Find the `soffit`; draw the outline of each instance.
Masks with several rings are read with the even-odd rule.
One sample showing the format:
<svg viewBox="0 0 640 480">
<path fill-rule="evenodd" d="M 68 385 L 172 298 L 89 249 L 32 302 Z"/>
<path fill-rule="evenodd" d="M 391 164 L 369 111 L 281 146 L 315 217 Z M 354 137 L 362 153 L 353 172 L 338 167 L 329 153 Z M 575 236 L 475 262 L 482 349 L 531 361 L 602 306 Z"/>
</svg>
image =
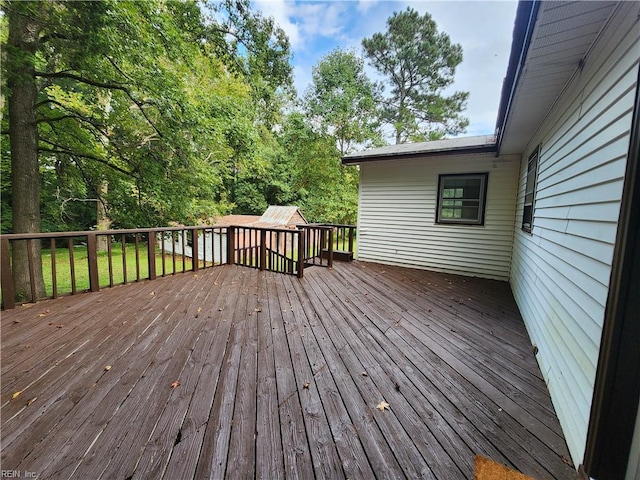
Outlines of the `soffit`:
<svg viewBox="0 0 640 480">
<path fill-rule="evenodd" d="M 618 2 L 592 1 L 567 2 L 561 1 L 541 3 L 527 53 L 509 109 L 508 116 L 500 150 L 501 154 L 521 154 L 565 87 L 581 64 L 589 50 L 610 17 Z"/>
</svg>

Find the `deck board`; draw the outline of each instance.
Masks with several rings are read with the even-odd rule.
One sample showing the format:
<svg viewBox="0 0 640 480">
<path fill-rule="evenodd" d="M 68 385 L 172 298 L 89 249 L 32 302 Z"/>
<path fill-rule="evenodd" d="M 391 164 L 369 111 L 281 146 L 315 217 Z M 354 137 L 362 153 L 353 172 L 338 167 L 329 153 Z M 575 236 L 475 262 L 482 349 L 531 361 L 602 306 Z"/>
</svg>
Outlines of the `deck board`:
<svg viewBox="0 0 640 480">
<path fill-rule="evenodd" d="M 403 478 L 472 479 L 475 453 L 487 456 L 539 480 L 576 478 L 573 468 L 567 465 L 568 451 L 520 316 L 507 283 L 380 265 L 358 262 L 306 269 L 304 279 L 237 266 L 224 266 L 48 301 L 3 312 L 1 362 L 2 468 L 35 472 L 42 478 L 148 479 L 233 478 Z M 376 408 L 383 399 L 391 406 L 383 411 Z"/>
</svg>

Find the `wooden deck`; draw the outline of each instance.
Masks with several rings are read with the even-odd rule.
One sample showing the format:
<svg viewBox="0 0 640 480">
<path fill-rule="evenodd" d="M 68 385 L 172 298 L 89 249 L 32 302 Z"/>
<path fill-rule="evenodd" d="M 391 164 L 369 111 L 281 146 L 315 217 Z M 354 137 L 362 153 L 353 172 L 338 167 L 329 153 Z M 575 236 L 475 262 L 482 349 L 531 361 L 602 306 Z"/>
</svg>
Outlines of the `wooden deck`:
<svg viewBox="0 0 640 480">
<path fill-rule="evenodd" d="M 2 468 L 30 472 L 47 479 L 328 478 L 406 478 L 473 479 L 474 455 L 479 453 L 539 479 L 575 479 L 566 447 L 528 338 L 506 283 L 356 262 L 306 270 L 304 279 L 237 266 L 225 266 L 21 307 L 3 313 L 1 322 Z M 389 409 L 376 409 L 385 400 Z"/>
</svg>

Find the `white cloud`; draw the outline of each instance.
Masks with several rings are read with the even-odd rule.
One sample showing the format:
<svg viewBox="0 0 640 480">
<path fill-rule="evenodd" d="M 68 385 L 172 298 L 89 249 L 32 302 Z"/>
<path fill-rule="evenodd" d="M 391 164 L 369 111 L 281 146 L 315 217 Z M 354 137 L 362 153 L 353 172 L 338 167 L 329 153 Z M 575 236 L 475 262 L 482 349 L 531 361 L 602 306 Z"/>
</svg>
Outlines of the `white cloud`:
<svg viewBox="0 0 640 480">
<path fill-rule="evenodd" d="M 303 2 L 299 3 L 283 0 L 255 0 L 253 5 L 267 17 L 273 17 L 276 22 L 288 34 L 293 51 L 305 51 L 320 37 L 329 38 L 342 36 L 345 28 L 345 18 L 344 13 L 347 7 L 347 2 Z"/>
<path fill-rule="evenodd" d="M 364 13 L 363 14 L 367 12 L 374 6 L 378 3 L 376 0 L 359 0 L 357 5 L 357 9 L 360 13 Z"/>
<path fill-rule="evenodd" d="M 368 0 L 346 1 L 313 1 L 255 0 L 254 5 L 267 16 L 272 16 L 289 36 L 293 52 L 294 80 L 297 91 L 302 94 L 311 81 L 311 69 L 321 58 L 334 48 L 353 48 L 361 54 L 361 39 L 386 30 L 386 21 L 394 11 L 401 11 L 410 6 L 422 14 L 428 11 L 436 22 L 440 31 L 447 32 L 454 43 L 460 43 L 463 48 L 464 60 L 457 69 L 455 83 L 450 91 L 470 91 L 470 96 L 466 116 L 471 120 L 466 135 L 493 133 L 495 124 L 502 83 L 506 71 L 517 2 L 513 1 L 384 1 Z M 377 79 L 378 75 L 367 67 L 370 78 Z"/>
<path fill-rule="evenodd" d="M 294 50 L 298 47 L 301 41 L 301 37 L 299 25 L 291 21 L 291 12 L 294 6 L 292 3 L 285 0 L 254 0 L 254 4 L 255 8 L 263 13 L 267 17 L 273 17 L 277 25 L 283 29 L 289 38 L 291 45 Z"/>
</svg>

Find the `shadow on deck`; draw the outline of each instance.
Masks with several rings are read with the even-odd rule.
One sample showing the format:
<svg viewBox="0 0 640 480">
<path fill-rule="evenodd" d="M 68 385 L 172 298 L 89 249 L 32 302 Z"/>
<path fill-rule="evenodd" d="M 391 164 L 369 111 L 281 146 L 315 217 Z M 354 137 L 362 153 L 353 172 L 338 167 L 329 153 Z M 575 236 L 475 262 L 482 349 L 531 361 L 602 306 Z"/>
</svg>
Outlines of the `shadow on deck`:
<svg viewBox="0 0 640 480">
<path fill-rule="evenodd" d="M 575 472 L 565 461 L 569 456 L 525 329 L 506 283 L 357 262 L 307 270 L 303 279 L 236 266 L 226 266 L 16 308 L 2 314 L 2 468 L 34 472 L 41 478 L 143 479 L 216 478 L 412 478 L 473 479 L 474 454 L 481 454 L 539 479 L 575 479 Z"/>
</svg>

